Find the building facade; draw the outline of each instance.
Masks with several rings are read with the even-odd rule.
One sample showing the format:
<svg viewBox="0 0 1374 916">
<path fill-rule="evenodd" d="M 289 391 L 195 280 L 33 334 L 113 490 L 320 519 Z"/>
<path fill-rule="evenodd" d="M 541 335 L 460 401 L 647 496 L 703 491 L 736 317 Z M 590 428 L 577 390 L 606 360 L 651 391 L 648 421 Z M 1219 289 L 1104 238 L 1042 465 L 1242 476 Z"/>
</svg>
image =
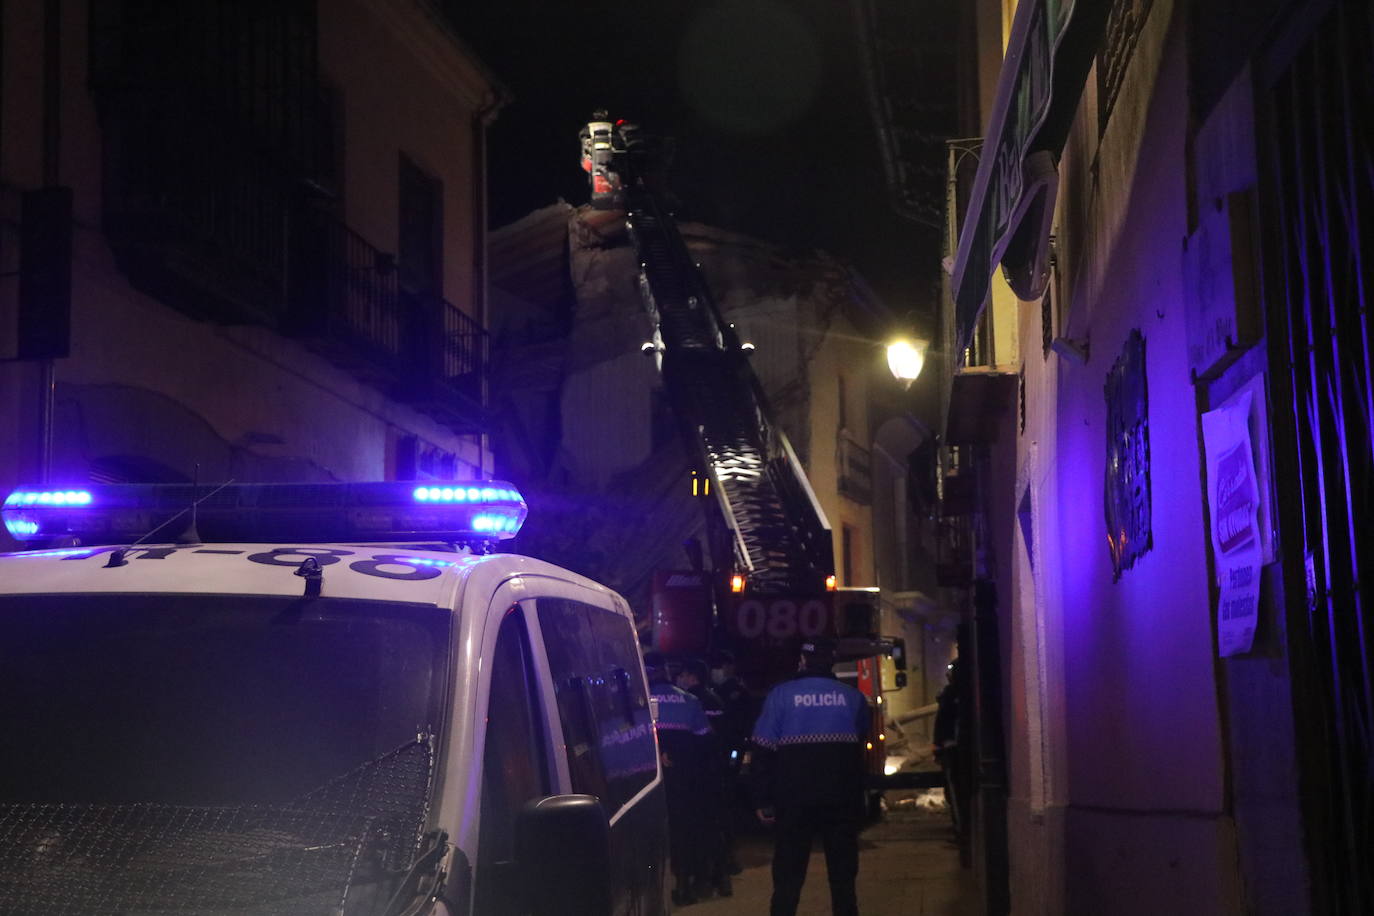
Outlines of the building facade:
<svg viewBox="0 0 1374 916">
<path fill-rule="evenodd" d="M 952 370 L 946 428 L 946 478 L 972 479 L 973 497 L 961 510 L 971 657 L 977 662 L 979 785 L 975 855 L 989 913 L 1364 913 L 1374 905 L 1371 741 L 1374 656 L 1368 601 L 1371 449 L 1367 249 L 1374 225 L 1373 150 L 1360 112 L 1371 110 L 1371 24 L 1367 3 L 1179 3 L 1155 0 L 1069 5 L 1022 0 L 1006 33 L 996 91 L 985 103 L 977 172 L 960 202 L 946 325 Z M 1001 29 L 995 9 L 978 26 Z"/>
<path fill-rule="evenodd" d="M 166 5 L 121 0 L 108 3 L 5 3 L 0 62 L 0 263 L 0 423 L 0 487 L 24 481 L 246 481 L 392 479 L 481 475 L 491 469 L 483 444 L 486 354 L 484 132 L 506 95 L 441 14 L 427 3 L 337 0 Z"/>
<path fill-rule="evenodd" d="M 568 505 L 576 516 L 606 511 L 623 520 L 617 524 L 587 524 L 568 534 L 565 561 L 576 565 L 601 556 L 609 567 L 600 571 L 633 595 L 645 592 L 651 570 L 685 564 L 681 541 L 702 531 L 702 511 L 692 495 L 692 470 L 651 355 L 640 349 L 654 334 L 638 288 L 639 268 L 618 211 L 596 211 L 557 203 L 493 232 L 493 300 L 500 305 L 492 327 L 502 358 L 492 393 L 502 418 L 496 449 L 499 463 L 536 490 L 563 491 L 554 500 L 581 498 L 587 505 Z M 750 361 L 778 422 L 792 442 L 831 527 L 840 584 L 875 585 L 870 455 L 872 386 L 882 381 L 881 352 L 865 317 L 876 305 L 860 280 L 847 267 L 822 254 L 797 255 L 752 238 L 697 224 L 684 224 L 682 234 L 724 316 L 752 348 Z M 588 539 L 602 545 L 576 557 Z"/>
</svg>

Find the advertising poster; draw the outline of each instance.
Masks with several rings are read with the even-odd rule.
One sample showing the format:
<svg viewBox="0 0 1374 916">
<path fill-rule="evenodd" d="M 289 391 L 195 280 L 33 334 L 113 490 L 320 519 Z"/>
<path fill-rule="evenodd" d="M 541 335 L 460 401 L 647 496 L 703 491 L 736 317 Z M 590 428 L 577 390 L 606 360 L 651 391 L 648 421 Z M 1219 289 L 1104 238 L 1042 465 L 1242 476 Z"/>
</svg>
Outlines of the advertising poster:
<svg viewBox="0 0 1374 916">
<path fill-rule="evenodd" d="M 1261 569 L 1264 558 L 1264 542 L 1260 522 L 1261 489 L 1256 474 L 1248 420 L 1254 391 L 1247 388 L 1218 408 L 1201 415 L 1207 468 L 1207 492 L 1211 522 L 1211 537 L 1218 583 L 1218 651 L 1224 657 L 1248 652 L 1252 645 L 1257 621 Z"/>
</svg>

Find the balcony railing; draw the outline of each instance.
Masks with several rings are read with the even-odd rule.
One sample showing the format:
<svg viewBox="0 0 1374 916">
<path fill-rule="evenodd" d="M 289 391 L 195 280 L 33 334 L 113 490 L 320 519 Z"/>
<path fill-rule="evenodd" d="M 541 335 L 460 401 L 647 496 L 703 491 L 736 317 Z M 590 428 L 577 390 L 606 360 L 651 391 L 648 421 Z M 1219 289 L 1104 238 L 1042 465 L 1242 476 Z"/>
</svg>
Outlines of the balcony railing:
<svg viewBox="0 0 1374 916">
<path fill-rule="evenodd" d="M 398 397 L 412 403 L 461 432 L 476 432 L 481 423 L 485 376 L 488 354 L 488 334 L 482 326 L 452 303 L 440 297 L 402 291 L 401 298 L 404 309 L 412 317 L 412 345 L 409 349 L 414 360 L 398 391 Z"/>
<path fill-rule="evenodd" d="M 119 175 L 107 186 L 105 223 L 110 242 L 133 285 L 193 317 L 225 323 L 267 325 L 303 342 L 366 382 L 427 410 L 458 431 L 475 432 L 480 422 L 487 354 L 486 331 L 462 310 L 439 297 L 410 294 L 401 289 L 394 257 L 378 248 L 254 160 L 250 154 L 226 149 L 216 157 L 188 158 L 160 172 L 141 169 Z"/>
<path fill-rule="evenodd" d="M 406 363 L 402 332 L 406 322 L 399 294 L 394 260 L 333 217 L 315 208 L 299 207 L 292 223 L 290 269 L 291 311 L 286 330 L 375 382 L 385 384 L 397 381 Z"/>
<path fill-rule="evenodd" d="M 443 297 L 408 291 L 400 285 L 394 257 L 376 248 L 338 220 L 318 210 L 304 207 L 298 214 L 292 236 L 292 315 L 289 332 L 389 393 L 428 412 L 461 433 L 480 430 L 487 354 L 487 334 L 480 324 Z"/>
<path fill-rule="evenodd" d="M 936 570 L 937 584 L 942 587 L 959 588 L 966 586 L 972 582 L 974 568 L 973 543 L 973 523 L 966 517 L 953 518 L 943 518 L 938 521 L 935 541 L 936 549 Z"/>
<path fill-rule="evenodd" d="M 482 326 L 453 304 L 440 299 L 444 328 L 442 356 L 439 375 L 445 384 L 475 400 L 481 400 L 481 384 L 484 368 L 487 362 L 488 334 Z"/>
</svg>

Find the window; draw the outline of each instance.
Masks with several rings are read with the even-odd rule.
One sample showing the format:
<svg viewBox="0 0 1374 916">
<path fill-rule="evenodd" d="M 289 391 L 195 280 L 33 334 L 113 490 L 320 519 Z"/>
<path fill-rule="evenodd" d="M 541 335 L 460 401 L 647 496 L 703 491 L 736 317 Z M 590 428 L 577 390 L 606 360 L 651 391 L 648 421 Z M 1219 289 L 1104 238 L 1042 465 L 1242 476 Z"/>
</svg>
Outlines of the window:
<svg viewBox="0 0 1374 916">
<path fill-rule="evenodd" d="M 627 618 L 609 610 L 564 599 L 542 598 L 537 602 L 539 620 L 556 688 L 573 791 L 601 797 L 610 813 L 620 808 L 650 782 L 656 772 L 657 759 L 652 726 L 633 628 Z"/>
<path fill-rule="evenodd" d="M 518 813 L 528 800 L 549 794 L 547 759 L 540 726 L 526 629 L 522 613 L 517 606 L 508 611 L 501 625 L 492 662 L 483 765 L 483 781 L 477 866 L 477 913 L 507 913 L 508 901 L 520 899 L 509 884 L 513 877 L 515 827 Z"/>
<path fill-rule="evenodd" d="M 555 686 L 558 711 L 564 738 L 564 746 L 573 792 L 604 796 L 606 788 L 595 743 L 595 736 L 589 700 L 587 679 L 596 668 L 594 639 L 588 618 L 576 603 L 554 599 L 540 599 L 536 605 L 550 670 Z"/>
<path fill-rule="evenodd" d="M 344 157 L 344 115 L 345 109 L 342 91 L 332 82 L 320 81 L 316 88 L 313 178 L 318 188 L 338 202 L 343 191 Z"/>
<path fill-rule="evenodd" d="M 442 261 L 442 184 L 423 170 L 402 153 L 399 165 L 399 197 L 398 268 L 400 285 L 410 292 L 439 295 L 443 284 Z"/>
<path fill-rule="evenodd" d="M 599 608 L 587 607 L 600 656 L 600 674 L 595 680 L 593 709 L 598 728 L 600 752 L 612 809 L 619 809 L 652 780 L 657 768 L 657 756 L 646 688 L 641 673 L 638 645 L 631 622 L 621 615 Z"/>
<path fill-rule="evenodd" d="M 1105 133 L 1108 121 L 1126 81 L 1127 69 L 1152 6 L 1152 0 L 1116 0 L 1111 5 L 1097 57 L 1096 68 L 1098 80 L 1099 136 Z"/>
</svg>

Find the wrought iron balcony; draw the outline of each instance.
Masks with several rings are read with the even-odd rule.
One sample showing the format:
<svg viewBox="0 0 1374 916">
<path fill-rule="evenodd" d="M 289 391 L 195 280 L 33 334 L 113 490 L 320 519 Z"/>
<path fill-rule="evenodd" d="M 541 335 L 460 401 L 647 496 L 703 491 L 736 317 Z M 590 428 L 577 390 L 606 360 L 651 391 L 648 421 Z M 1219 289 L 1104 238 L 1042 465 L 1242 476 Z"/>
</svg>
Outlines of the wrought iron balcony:
<svg viewBox="0 0 1374 916">
<path fill-rule="evenodd" d="M 484 328 L 454 304 L 438 296 L 401 291 L 403 312 L 410 316 L 410 335 L 407 350 L 409 365 L 394 393 L 398 399 L 409 402 L 459 433 L 477 433 L 485 429 L 485 385 L 489 348 L 488 334 Z"/>
<path fill-rule="evenodd" d="M 106 186 L 106 236 L 134 286 L 195 318 L 226 323 L 267 325 L 301 341 L 363 380 L 423 409 L 460 432 L 475 432 L 480 428 L 487 354 L 487 332 L 455 305 L 439 297 L 410 294 L 400 288 L 394 256 L 375 247 L 334 216 L 311 204 L 299 189 L 286 187 L 270 169 L 260 167 L 250 155 L 227 151 L 220 156 L 188 157 L 177 166 L 146 175 L 142 170 Z"/>
<path fill-rule="evenodd" d="M 459 307 L 438 296 L 409 292 L 400 285 L 395 259 L 366 241 L 343 223 L 318 210 L 304 207 L 295 218 L 289 266 L 291 275 L 291 313 L 288 332 L 368 382 L 430 414 L 460 433 L 480 432 L 487 354 L 487 332 Z"/>
<path fill-rule="evenodd" d="M 966 517 L 953 518 L 941 518 L 938 523 L 935 541 L 936 549 L 935 561 L 937 584 L 942 587 L 960 588 L 968 586 L 972 582 L 974 567 L 973 547 L 974 543 L 972 522 Z"/>
<path fill-rule="evenodd" d="M 480 430 L 487 352 L 485 331 L 459 308 L 439 297 L 410 294 L 401 289 L 394 257 L 373 246 L 326 210 L 336 178 L 331 105 L 318 77 L 315 6 L 312 0 L 277 0 L 266 4 L 170 5 L 141 0 L 111 0 L 91 7 L 90 84 L 102 125 L 104 230 L 121 268 L 136 288 L 195 318 L 219 323 L 264 325 L 296 338 L 362 379 L 431 413 L 463 433 Z M 276 50 L 278 65 L 265 73 L 258 49 L 265 41 Z"/>
<path fill-rule="evenodd" d="M 373 246 L 340 221 L 316 208 L 300 207 L 292 221 L 289 267 L 290 308 L 285 330 L 372 383 L 385 387 L 398 383 L 407 365 L 405 339 L 409 317 L 400 298 L 394 259 Z"/>
</svg>

